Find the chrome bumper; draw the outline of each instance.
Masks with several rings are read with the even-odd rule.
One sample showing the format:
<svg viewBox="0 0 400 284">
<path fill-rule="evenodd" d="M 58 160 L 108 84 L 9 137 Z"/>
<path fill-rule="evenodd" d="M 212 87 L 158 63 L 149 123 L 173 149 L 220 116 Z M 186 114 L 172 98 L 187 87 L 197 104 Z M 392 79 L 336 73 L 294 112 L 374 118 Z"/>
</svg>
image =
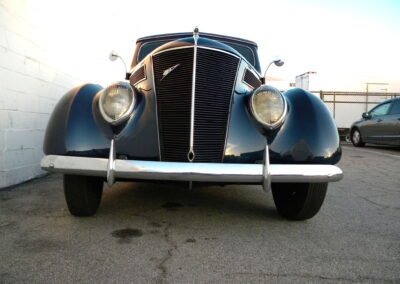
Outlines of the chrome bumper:
<svg viewBox="0 0 400 284">
<path fill-rule="evenodd" d="M 41 162 L 42 169 L 51 172 L 57 172 L 61 173 L 104 177 L 110 185 L 113 184 L 115 179 L 163 180 L 180 181 L 212 182 L 223 183 L 249 183 L 262 184 L 265 190 L 269 190 L 271 182 L 276 183 L 315 183 L 334 182 L 342 179 L 343 173 L 340 168 L 332 165 L 284 164 L 269 164 L 268 153 L 265 158 L 267 162 L 264 164 L 242 164 L 208 163 L 170 162 L 127 160 L 123 160 L 115 159 L 115 153 L 110 153 L 110 159 L 49 155 L 44 157 Z"/>
</svg>

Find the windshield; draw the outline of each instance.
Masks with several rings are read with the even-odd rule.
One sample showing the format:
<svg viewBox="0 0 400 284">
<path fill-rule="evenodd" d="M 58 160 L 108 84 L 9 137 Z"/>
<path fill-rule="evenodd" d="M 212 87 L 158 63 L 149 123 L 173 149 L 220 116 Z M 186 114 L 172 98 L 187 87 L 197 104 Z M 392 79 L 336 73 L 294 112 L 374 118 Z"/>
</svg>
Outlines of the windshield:
<svg viewBox="0 0 400 284">
<path fill-rule="evenodd" d="M 223 41 L 219 41 L 231 47 L 240 53 L 248 62 L 254 66 L 255 66 L 255 57 L 252 49 L 249 47 L 245 45 L 234 43 Z M 138 60 L 137 64 L 139 62 L 154 50 L 164 44 L 171 41 L 172 40 L 160 40 L 158 41 L 148 42 L 141 45 L 138 55 Z"/>
</svg>

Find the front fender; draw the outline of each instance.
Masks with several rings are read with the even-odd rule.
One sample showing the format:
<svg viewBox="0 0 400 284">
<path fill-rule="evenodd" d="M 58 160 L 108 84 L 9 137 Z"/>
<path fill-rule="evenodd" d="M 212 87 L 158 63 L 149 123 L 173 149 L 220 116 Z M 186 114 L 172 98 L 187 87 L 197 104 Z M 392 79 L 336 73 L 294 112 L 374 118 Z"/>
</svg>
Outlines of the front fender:
<svg viewBox="0 0 400 284">
<path fill-rule="evenodd" d="M 109 154 L 111 139 L 114 139 L 117 151 L 117 155 L 132 159 L 153 160 L 159 160 L 159 153 L 154 94 L 152 90 L 138 94 L 138 104 L 135 108 L 133 115 L 123 124 L 114 129 L 101 117 L 98 108 L 99 91 L 103 90 L 101 86 L 93 84 L 86 84 L 73 89 L 63 96 L 55 108 L 50 118 L 47 128 L 44 140 L 44 153 L 47 155 L 59 155 L 89 157 L 99 157 L 106 158 Z"/>
<path fill-rule="evenodd" d="M 63 155 L 97 157 L 104 157 L 108 155 L 110 142 L 96 124 L 93 114 L 92 102 L 95 96 L 102 88 L 100 85 L 92 84 L 85 84 L 74 88 L 63 96 L 54 109 L 49 121 L 44 139 L 44 145 L 43 150 L 46 155 Z"/>
<path fill-rule="evenodd" d="M 295 88 L 284 93 L 288 103 L 289 110 L 285 121 L 281 128 L 275 133 L 269 136 L 270 152 L 271 161 L 278 161 L 281 163 L 291 163 L 337 164 L 341 157 L 341 152 L 340 141 L 336 125 L 328 109 L 321 99 L 311 93 L 299 88 Z"/>
</svg>

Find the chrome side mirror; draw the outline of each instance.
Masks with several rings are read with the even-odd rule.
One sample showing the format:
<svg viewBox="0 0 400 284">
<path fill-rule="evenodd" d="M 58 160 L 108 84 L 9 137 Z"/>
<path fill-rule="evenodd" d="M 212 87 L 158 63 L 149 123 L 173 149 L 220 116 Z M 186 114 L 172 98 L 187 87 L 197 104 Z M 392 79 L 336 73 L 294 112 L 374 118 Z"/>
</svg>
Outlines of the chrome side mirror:
<svg viewBox="0 0 400 284">
<path fill-rule="evenodd" d="M 278 58 L 273 61 L 273 62 L 276 66 L 280 67 L 284 65 L 284 61 L 280 58 Z"/>
<path fill-rule="evenodd" d="M 269 68 L 272 64 L 277 65 L 275 66 L 280 67 L 284 65 L 284 61 L 279 57 L 278 56 L 274 58 L 268 65 L 264 73 L 264 82 L 266 79 L 266 75 Z"/>
<path fill-rule="evenodd" d="M 120 59 L 122 62 L 124 66 L 125 72 L 125 79 L 128 80 L 131 75 L 131 73 L 127 72 L 127 69 L 126 64 L 122 57 L 114 50 L 112 50 L 109 55 L 109 60 L 112 61 L 117 61 L 115 60 Z"/>
<path fill-rule="evenodd" d="M 112 50 L 109 55 L 109 60 L 111 61 L 115 61 L 117 58 L 121 58 L 118 53 L 114 50 Z"/>
</svg>

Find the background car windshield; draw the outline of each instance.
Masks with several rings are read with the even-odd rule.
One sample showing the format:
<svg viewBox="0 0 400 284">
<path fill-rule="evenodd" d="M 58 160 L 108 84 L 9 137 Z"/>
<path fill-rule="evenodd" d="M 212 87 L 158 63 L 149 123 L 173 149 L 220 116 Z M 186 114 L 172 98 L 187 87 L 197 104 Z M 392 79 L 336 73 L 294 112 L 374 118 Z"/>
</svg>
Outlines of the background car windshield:
<svg viewBox="0 0 400 284">
<path fill-rule="evenodd" d="M 380 116 L 385 115 L 387 114 L 391 104 L 391 102 L 390 102 L 383 104 L 375 108 L 370 112 L 372 116 Z"/>
</svg>

